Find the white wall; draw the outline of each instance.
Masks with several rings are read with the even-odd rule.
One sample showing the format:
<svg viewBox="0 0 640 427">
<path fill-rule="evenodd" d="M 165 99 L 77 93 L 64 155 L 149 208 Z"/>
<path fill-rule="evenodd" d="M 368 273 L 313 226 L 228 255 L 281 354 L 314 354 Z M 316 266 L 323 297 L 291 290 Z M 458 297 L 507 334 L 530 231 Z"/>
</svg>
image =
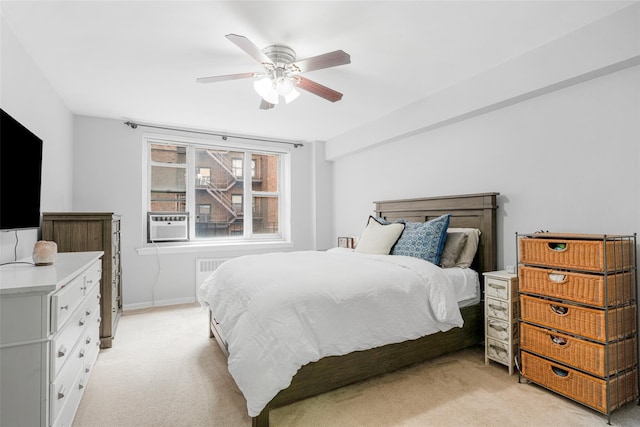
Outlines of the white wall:
<svg viewBox="0 0 640 427">
<path fill-rule="evenodd" d="M 498 229 L 498 266 L 516 264 L 515 233 L 528 233 L 543 229 L 558 232 L 611 233 L 634 233 L 640 229 L 640 5 L 635 4 L 465 81 L 327 142 L 327 158 L 334 160 L 335 235 L 359 236 L 376 200 L 487 192 L 499 192 Z"/>
<path fill-rule="evenodd" d="M 17 39 L 4 19 L 0 15 L 0 41 L 1 45 L 0 76 L 0 105 L 4 110 L 43 140 L 43 152 L 41 206 L 41 211 L 63 211 L 71 209 L 73 200 L 72 195 L 72 137 L 73 115 Z M 0 232 L 0 262 L 8 262 L 31 256 L 34 244 L 39 238 L 39 230 L 25 230 L 16 232 Z"/>
<path fill-rule="evenodd" d="M 163 252 L 140 255 L 137 250 L 141 247 L 146 235 L 145 222 L 146 207 L 143 198 L 143 134 L 151 131 L 140 126 L 134 130 L 123 124 L 124 120 L 114 120 L 76 115 L 74 130 L 74 170 L 77 178 L 74 182 L 74 210 L 115 212 L 122 215 L 121 236 L 123 303 L 126 309 L 194 301 L 195 295 L 195 259 L 200 258 L 225 258 L 244 254 L 246 251 L 227 252 L 204 248 L 196 252 L 173 254 Z M 325 174 L 328 165 L 323 156 L 316 156 L 317 144 L 306 144 L 302 148 L 291 148 L 292 182 L 292 239 L 295 243 L 291 250 L 308 250 L 316 248 L 316 228 L 330 231 L 331 198 L 326 196 L 328 184 L 324 179 L 315 180 L 313 173 Z M 152 133 L 170 133 L 151 129 Z M 311 219 L 315 217 L 319 218 L 316 224 Z"/>
<path fill-rule="evenodd" d="M 515 233 L 533 232 L 541 229 L 559 232 L 614 233 L 633 233 L 640 230 L 640 67 L 634 67 L 511 106 L 343 158 L 334 163 L 334 189 L 336 220 L 336 235 L 359 235 L 373 209 L 372 201 L 399 198 L 474 193 L 492 191 L 500 192 L 498 216 L 498 266 L 516 265 Z"/>
</svg>

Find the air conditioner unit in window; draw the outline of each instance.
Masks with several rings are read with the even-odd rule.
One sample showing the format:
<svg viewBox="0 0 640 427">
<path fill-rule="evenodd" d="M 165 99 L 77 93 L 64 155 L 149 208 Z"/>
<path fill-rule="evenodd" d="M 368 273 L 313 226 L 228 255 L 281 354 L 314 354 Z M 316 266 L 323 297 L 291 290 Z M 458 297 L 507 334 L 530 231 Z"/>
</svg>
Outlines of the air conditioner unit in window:
<svg viewBox="0 0 640 427">
<path fill-rule="evenodd" d="M 147 222 L 148 230 L 148 243 L 156 242 L 177 241 L 189 241 L 189 213 L 165 212 L 148 212 L 148 218 Z"/>
</svg>

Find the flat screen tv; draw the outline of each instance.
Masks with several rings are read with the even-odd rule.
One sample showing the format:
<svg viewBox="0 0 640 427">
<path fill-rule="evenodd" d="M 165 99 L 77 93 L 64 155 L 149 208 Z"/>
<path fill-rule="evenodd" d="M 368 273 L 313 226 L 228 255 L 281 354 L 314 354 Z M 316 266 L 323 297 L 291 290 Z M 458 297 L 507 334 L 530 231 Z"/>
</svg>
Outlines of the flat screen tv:
<svg viewBox="0 0 640 427">
<path fill-rule="evenodd" d="M 40 221 L 41 176 L 43 141 L 3 110 L 1 109 L 0 124 L 0 231 L 39 228 Z"/>
</svg>

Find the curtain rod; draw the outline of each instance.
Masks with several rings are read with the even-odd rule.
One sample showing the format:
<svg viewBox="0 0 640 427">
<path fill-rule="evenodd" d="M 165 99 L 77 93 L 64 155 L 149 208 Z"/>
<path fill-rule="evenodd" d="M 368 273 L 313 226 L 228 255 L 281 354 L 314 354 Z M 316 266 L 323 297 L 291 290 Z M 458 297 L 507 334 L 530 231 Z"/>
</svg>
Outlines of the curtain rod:
<svg viewBox="0 0 640 427">
<path fill-rule="evenodd" d="M 177 131 L 184 132 L 208 135 L 221 137 L 225 142 L 229 136 L 233 138 L 245 140 L 255 141 L 276 143 L 293 145 L 295 149 L 304 145 L 299 142 L 294 142 L 274 140 L 262 138 L 256 138 L 234 135 L 226 135 L 212 132 L 208 132 L 185 129 L 159 126 L 139 123 L 128 121 L 123 123 L 133 129 L 135 129 L 139 126 L 143 127 Z"/>
</svg>

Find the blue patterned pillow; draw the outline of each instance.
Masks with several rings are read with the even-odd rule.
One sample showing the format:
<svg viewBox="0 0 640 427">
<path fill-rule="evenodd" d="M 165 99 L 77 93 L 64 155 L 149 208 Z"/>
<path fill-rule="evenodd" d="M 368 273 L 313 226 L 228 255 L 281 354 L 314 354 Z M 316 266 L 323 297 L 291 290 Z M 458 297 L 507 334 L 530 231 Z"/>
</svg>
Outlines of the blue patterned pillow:
<svg viewBox="0 0 640 427">
<path fill-rule="evenodd" d="M 397 222 L 405 222 L 405 228 L 400 238 L 394 246 L 390 255 L 402 255 L 414 257 L 426 260 L 438 266 L 440 258 L 446 239 L 446 234 L 450 219 L 450 214 L 446 214 L 424 223 L 409 222 L 402 220 Z"/>
</svg>

